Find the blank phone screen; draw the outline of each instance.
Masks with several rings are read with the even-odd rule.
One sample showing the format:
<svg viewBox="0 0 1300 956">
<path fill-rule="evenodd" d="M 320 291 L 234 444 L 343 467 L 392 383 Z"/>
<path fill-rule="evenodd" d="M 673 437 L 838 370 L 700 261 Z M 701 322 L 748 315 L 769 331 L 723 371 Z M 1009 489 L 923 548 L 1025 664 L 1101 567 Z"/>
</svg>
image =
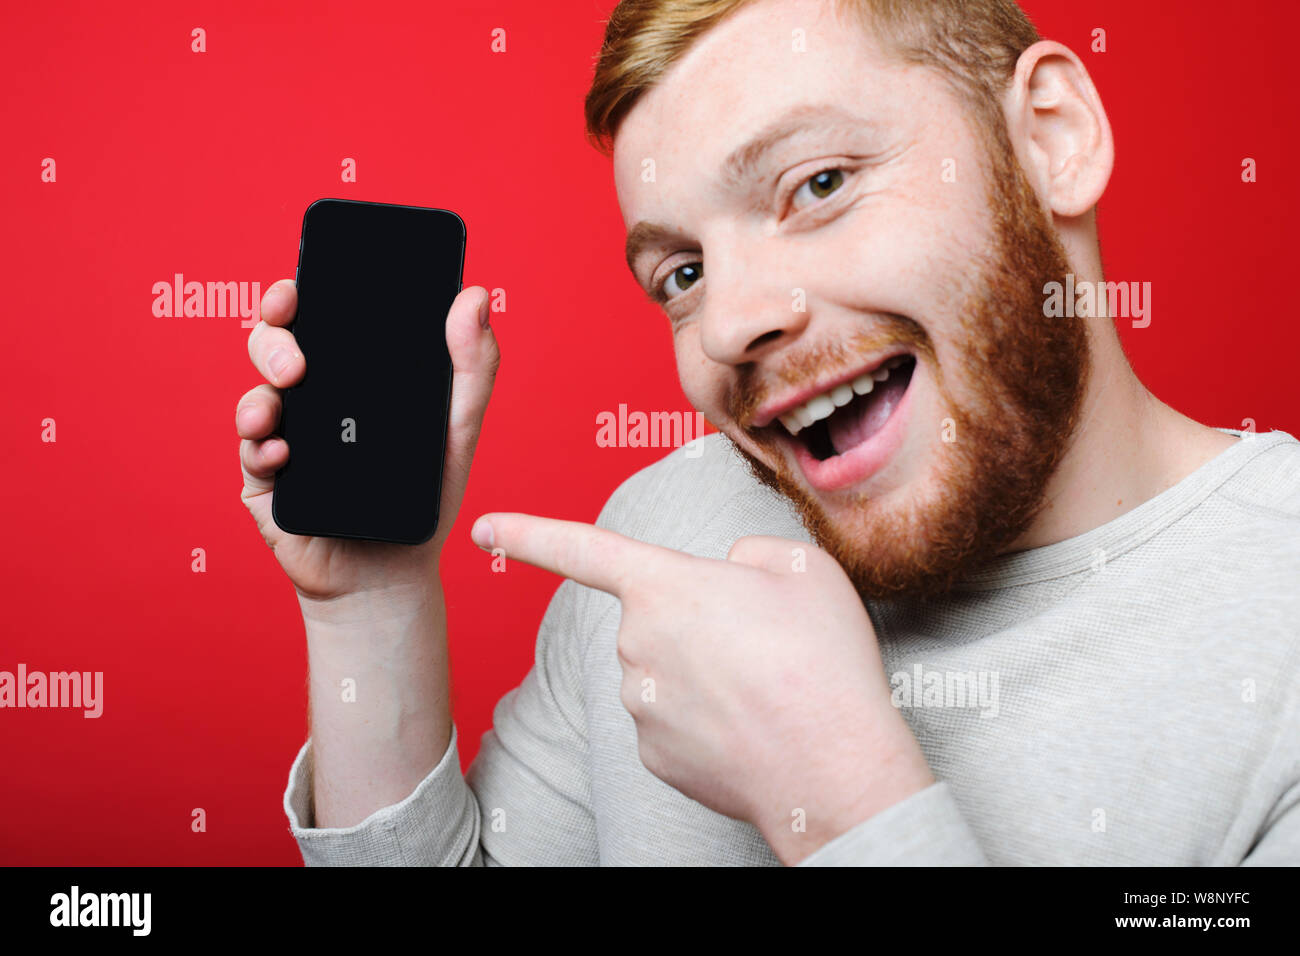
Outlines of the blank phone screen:
<svg viewBox="0 0 1300 956">
<path fill-rule="evenodd" d="M 451 381 L 451 364 L 444 331 L 448 310 L 461 287 L 465 242 L 465 225 L 455 213 L 439 209 L 327 199 L 312 203 L 304 217 L 297 278 L 298 312 L 291 327 L 307 366 L 302 382 L 285 391 L 280 432 L 289 445 L 289 462 L 276 475 L 272 514 L 279 528 L 295 534 L 353 538 L 413 544 L 429 539 L 437 526 Z"/>
</svg>

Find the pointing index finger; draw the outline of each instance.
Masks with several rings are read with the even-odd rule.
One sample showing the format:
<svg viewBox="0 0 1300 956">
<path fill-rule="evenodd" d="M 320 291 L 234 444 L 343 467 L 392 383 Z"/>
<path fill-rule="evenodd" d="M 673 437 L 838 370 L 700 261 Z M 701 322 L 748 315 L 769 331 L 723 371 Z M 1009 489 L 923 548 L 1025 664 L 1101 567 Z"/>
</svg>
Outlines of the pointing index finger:
<svg viewBox="0 0 1300 956">
<path fill-rule="evenodd" d="M 630 587 L 670 562 L 690 560 L 690 556 L 660 546 L 648 544 L 590 524 L 512 513 L 493 513 L 480 516 L 471 530 L 471 537 L 478 546 L 487 550 L 502 548 L 507 558 L 519 560 L 621 598 L 625 597 Z"/>
</svg>

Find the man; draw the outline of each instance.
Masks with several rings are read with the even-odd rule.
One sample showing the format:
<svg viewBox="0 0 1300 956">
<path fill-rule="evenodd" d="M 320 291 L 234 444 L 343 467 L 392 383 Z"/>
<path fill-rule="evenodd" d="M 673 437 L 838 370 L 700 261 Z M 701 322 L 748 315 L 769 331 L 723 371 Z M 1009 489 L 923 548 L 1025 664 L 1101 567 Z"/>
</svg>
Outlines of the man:
<svg viewBox="0 0 1300 956">
<path fill-rule="evenodd" d="M 1158 402 L 1131 372 L 1106 309 L 1060 312 L 1049 305 L 1053 283 L 1102 283 L 1095 214 L 1113 165 L 1107 116 L 1083 65 L 1065 46 L 1041 40 L 1011 0 L 631 2 L 614 11 L 586 107 L 591 135 L 611 148 L 632 273 L 669 316 L 683 389 L 721 433 L 632 476 L 608 502 L 596 527 L 518 515 L 486 514 L 471 529 L 476 544 L 565 575 L 539 630 L 535 668 L 498 706 L 476 761 L 462 779 L 448 703 L 445 614 L 436 561 L 447 530 L 417 550 L 283 535 L 269 519 L 270 478 L 291 452 L 273 435 L 280 389 L 298 380 L 306 367 L 286 328 L 296 302 L 291 282 L 269 289 L 249 351 L 269 382 L 245 396 L 238 413 L 247 504 L 299 593 L 310 647 L 312 734 L 293 767 L 284 805 L 306 863 L 505 864 L 1256 864 L 1300 861 L 1300 734 L 1298 727 L 1300 448 L 1291 436 L 1208 429 Z M 444 515 L 454 520 L 498 358 L 481 287 L 463 291 L 447 320 L 456 373 Z M 342 707 L 336 689 L 345 676 L 382 691 Z"/>
</svg>

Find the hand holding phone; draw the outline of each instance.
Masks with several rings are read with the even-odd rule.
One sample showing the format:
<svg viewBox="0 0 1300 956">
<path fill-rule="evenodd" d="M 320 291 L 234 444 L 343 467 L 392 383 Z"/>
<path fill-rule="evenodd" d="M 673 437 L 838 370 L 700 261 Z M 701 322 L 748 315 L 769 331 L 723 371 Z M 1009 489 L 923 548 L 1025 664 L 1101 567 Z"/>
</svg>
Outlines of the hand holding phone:
<svg viewBox="0 0 1300 956">
<path fill-rule="evenodd" d="M 297 329 L 289 329 L 299 316 L 300 300 L 296 284 L 283 279 L 269 288 L 262 302 L 261 321 L 249 335 L 250 358 L 268 382 L 249 391 L 239 400 L 236 421 L 244 479 L 243 500 L 302 598 L 329 599 L 348 593 L 425 581 L 437 570 L 437 556 L 459 509 L 478 435 L 499 361 L 499 351 L 488 321 L 487 291 L 479 286 L 447 294 L 451 306 L 430 320 L 451 367 L 451 401 L 437 394 L 437 383 L 415 383 L 399 378 L 413 363 L 399 359 L 385 371 L 382 356 L 412 346 L 397 333 L 403 322 L 390 320 L 393 297 L 380 293 L 350 298 L 358 317 L 344 337 L 351 336 L 351 355 L 367 357 L 356 369 L 390 399 L 395 394 L 417 402 L 432 394 L 436 400 L 394 414 L 434 424 L 406 437 L 424 448 L 414 450 L 428 461 L 431 442 L 442 468 L 441 494 L 434 486 L 432 505 L 412 519 L 413 511 L 398 514 L 427 538 L 416 546 L 370 540 L 364 531 L 351 538 L 334 536 L 338 530 L 354 532 L 357 526 L 313 527 L 307 535 L 285 532 L 271 515 L 275 478 L 293 458 L 296 448 L 279 433 L 287 389 L 311 381 L 313 354 L 307 316 Z M 370 470 L 364 482 L 349 472 L 346 486 L 356 506 L 349 514 L 392 514 L 390 474 Z M 401 289 L 400 299 L 421 298 L 421 277 L 399 272 L 382 280 Z M 367 421 L 385 406 L 350 390 Z M 430 486 L 427 477 L 416 477 L 401 485 L 404 494 L 422 495 Z M 391 464 L 413 449 L 387 449 L 376 459 Z M 301 267 L 310 267 L 310 236 L 304 237 Z M 334 374 L 319 376 L 315 381 L 341 379 L 344 366 L 336 363 Z M 341 443 L 348 425 L 340 424 L 337 434 Z M 380 424 L 379 435 L 396 434 Z M 455 262 L 457 288 L 461 262 Z"/>
</svg>

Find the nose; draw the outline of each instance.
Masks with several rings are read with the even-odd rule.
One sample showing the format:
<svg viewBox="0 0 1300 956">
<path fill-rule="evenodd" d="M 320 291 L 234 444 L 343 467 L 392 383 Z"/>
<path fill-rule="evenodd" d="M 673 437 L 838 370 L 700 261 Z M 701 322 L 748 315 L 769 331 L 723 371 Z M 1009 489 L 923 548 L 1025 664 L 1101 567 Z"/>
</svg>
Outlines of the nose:
<svg viewBox="0 0 1300 956">
<path fill-rule="evenodd" d="M 770 267 L 752 257 L 744 262 L 729 251 L 708 259 L 705 268 L 706 293 L 703 314 L 699 316 L 702 350 L 715 362 L 734 366 L 756 361 L 791 344 L 807 327 L 809 320 L 806 291 L 793 283 L 782 282 L 786 270 Z"/>
</svg>

